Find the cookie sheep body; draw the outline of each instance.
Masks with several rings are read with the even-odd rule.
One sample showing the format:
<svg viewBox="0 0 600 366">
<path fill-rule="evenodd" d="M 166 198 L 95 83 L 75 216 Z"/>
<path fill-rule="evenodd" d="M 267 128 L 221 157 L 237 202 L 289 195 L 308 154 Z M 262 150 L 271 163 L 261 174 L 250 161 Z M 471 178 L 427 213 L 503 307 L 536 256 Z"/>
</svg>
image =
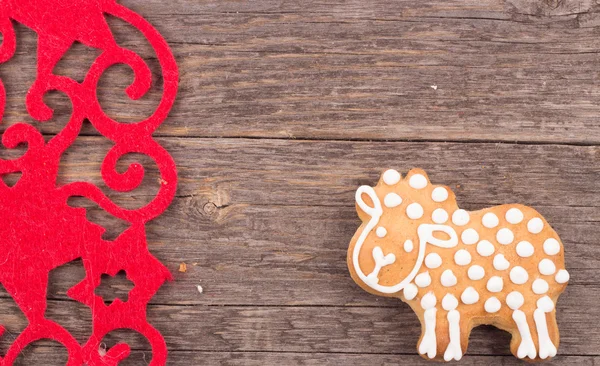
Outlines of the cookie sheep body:
<svg viewBox="0 0 600 366">
<path fill-rule="evenodd" d="M 412 169 L 404 180 L 394 169 L 386 171 L 377 187 L 361 186 L 356 195 L 358 212 L 364 222 L 351 241 L 348 253 L 348 264 L 353 278 L 363 289 L 378 295 L 398 297 L 409 304 L 419 316 L 424 328 L 418 348 L 420 354 L 447 361 L 460 359 L 466 350 L 471 329 L 482 324 L 491 324 L 512 333 L 511 351 L 519 358 L 544 359 L 555 355 L 559 339 L 554 307 L 570 276 L 565 269 L 562 244 L 557 234 L 539 213 L 532 208 L 516 204 L 503 205 L 471 212 L 458 208 L 453 192 L 446 186 L 432 186 L 423 170 Z"/>
</svg>

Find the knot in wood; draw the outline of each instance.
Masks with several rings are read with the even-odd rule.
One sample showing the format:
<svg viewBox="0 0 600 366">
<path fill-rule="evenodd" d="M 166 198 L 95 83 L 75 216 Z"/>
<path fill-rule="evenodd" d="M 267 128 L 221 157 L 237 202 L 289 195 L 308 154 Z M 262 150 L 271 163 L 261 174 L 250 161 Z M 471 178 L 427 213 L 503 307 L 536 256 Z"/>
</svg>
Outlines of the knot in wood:
<svg viewBox="0 0 600 366">
<path fill-rule="evenodd" d="M 203 209 L 204 213 L 208 214 L 207 215 L 211 216 L 216 213 L 218 208 L 217 207 L 213 202 L 206 202 L 208 203 L 204 204 Z"/>
</svg>

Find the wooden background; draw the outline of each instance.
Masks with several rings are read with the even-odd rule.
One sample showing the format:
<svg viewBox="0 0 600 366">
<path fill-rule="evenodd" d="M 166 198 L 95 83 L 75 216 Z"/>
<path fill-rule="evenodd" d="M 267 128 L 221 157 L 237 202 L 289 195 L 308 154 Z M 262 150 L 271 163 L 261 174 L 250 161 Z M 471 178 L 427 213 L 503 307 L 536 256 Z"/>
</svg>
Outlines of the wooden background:
<svg viewBox="0 0 600 366">
<path fill-rule="evenodd" d="M 146 16 L 168 40 L 179 63 L 181 78 L 179 96 L 170 116 L 156 134 L 178 163 L 180 183 L 177 197 L 164 215 L 147 225 L 150 250 L 174 273 L 176 280 L 163 286 L 148 308 L 149 320 L 164 334 L 170 350 L 170 365 L 373 365 L 426 364 L 416 353 L 420 322 L 401 301 L 370 296 L 352 282 L 345 263 L 347 245 L 359 223 L 354 207 L 353 192 L 360 184 L 374 184 L 382 170 L 392 167 L 404 172 L 413 167 L 426 168 L 433 182 L 454 186 L 461 206 L 471 210 L 501 203 L 520 202 L 537 208 L 563 237 L 571 282 L 558 304 L 558 318 L 562 336 L 558 358 L 548 364 L 591 365 L 600 364 L 600 194 L 600 2 L 591 0 L 439 0 L 415 1 L 371 0 L 336 1 L 122 0 L 123 4 Z M 123 91 L 133 75 L 125 66 L 112 69 L 104 78 L 100 95 L 106 111 L 124 121 L 134 121 L 152 112 L 160 96 L 160 73 L 150 48 L 140 35 L 117 19 L 109 19 L 119 42 L 144 56 L 156 71 L 156 90 L 141 101 L 128 101 Z M 35 33 L 18 25 L 18 55 L 0 69 L 8 90 L 8 111 L 2 127 L 27 119 L 23 99 L 35 73 Z M 66 326 L 83 342 L 89 334 L 90 310 L 66 297 L 65 291 L 84 276 L 80 264 L 74 263 L 52 273 L 48 316 Z M 99 165 L 110 144 L 87 125 L 79 142 L 65 154 L 61 180 L 88 180 L 101 184 Z M 506 365 L 520 363 L 509 352 L 509 335 L 487 326 L 475 330 L 463 365 Z M 40 342 L 24 351 L 20 364 L 65 364 L 66 352 L 54 342 Z M 2 353 L 26 322 L 6 292 L 0 298 L 0 320 L 8 330 L 0 344 Z M 97 53 L 76 44 L 55 72 L 81 78 Z M 126 365 L 145 365 L 152 355 L 146 341 L 126 332 L 106 340 L 107 347 L 119 340 L 128 341 L 135 351 Z M 70 106 L 64 96 L 50 95 L 47 101 L 56 108 L 56 121 L 43 124 L 32 121 L 49 138 L 64 125 Z M 148 201 L 157 189 L 156 174 L 151 172 L 143 186 L 132 193 L 113 195 L 119 202 L 134 207 Z M 125 227 L 87 202 L 74 202 L 89 207 L 89 218 L 109 228 L 107 235 L 117 235 Z M 106 295 L 125 296 L 128 288 L 124 278 L 114 278 L 101 286 Z M 187 272 L 177 271 L 186 262 Z"/>
</svg>

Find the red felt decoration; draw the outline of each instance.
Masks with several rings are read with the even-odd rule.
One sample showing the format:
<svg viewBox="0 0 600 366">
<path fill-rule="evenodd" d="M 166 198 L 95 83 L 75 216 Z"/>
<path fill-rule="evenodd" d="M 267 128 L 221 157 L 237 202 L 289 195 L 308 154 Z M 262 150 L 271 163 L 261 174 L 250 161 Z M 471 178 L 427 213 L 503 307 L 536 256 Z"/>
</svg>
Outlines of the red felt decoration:
<svg viewBox="0 0 600 366">
<path fill-rule="evenodd" d="M 33 341 L 46 338 L 57 341 L 66 347 L 69 357 L 68 365 L 116 365 L 130 354 L 128 344 L 118 344 L 103 355 L 98 352 L 103 338 L 112 331 L 124 328 L 138 332 L 148 340 L 152 348 L 152 365 L 165 365 L 167 355 L 166 344 L 161 334 L 147 322 L 146 311 L 148 302 L 165 280 L 171 279 L 171 273 L 148 250 L 145 235 L 145 224 L 162 213 L 174 197 L 177 180 L 175 164 L 168 152 L 152 138 L 152 133 L 165 119 L 174 102 L 178 81 L 178 70 L 173 56 L 164 39 L 143 17 L 112 0 L 0 0 L 0 29 L 3 39 L 0 49 L 0 63 L 10 60 L 15 53 L 16 38 L 13 22 L 21 23 L 38 33 L 37 76 L 27 95 L 26 104 L 29 114 L 38 121 L 48 121 L 54 113 L 43 101 L 43 95 L 49 91 L 66 92 L 72 103 L 72 115 L 64 128 L 46 143 L 40 132 L 29 124 L 18 123 L 7 128 L 2 137 L 2 144 L 11 150 L 21 144 L 27 144 L 27 151 L 19 158 L 12 160 L 0 160 L 0 175 L 19 172 L 23 174 L 14 186 L 10 187 L 0 180 L 0 281 L 30 322 L 10 347 L 0 364 L 11 365 L 22 350 Z M 123 174 L 116 171 L 117 161 L 126 153 L 140 153 L 151 157 L 160 169 L 161 186 L 155 198 L 144 207 L 133 210 L 125 209 L 114 203 L 95 185 L 85 182 L 57 185 L 57 177 L 61 155 L 76 140 L 85 119 L 115 144 L 103 160 L 101 171 L 103 180 L 110 189 L 123 192 L 133 190 L 141 184 L 145 171 L 140 164 L 131 164 Z M 136 77 L 126 91 L 131 99 L 141 98 L 150 88 L 152 79 L 151 70 L 139 55 L 118 45 L 105 19 L 107 14 L 123 20 L 142 33 L 153 47 L 161 67 L 164 81 L 162 99 L 153 114 L 144 120 L 131 124 L 121 123 L 104 114 L 97 97 L 97 85 L 101 76 L 110 66 L 121 63 L 132 68 Z M 68 291 L 68 296 L 88 306 L 92 312 L 92 333 L 88 341 L 81 345 L 65 328 L 45 317 L 49 271 L 81 257 L 87 277 Z M 53 68 L 75 41 L 97 49 L 100 53 L 81 82 L 53 73 Z M 105 229 L 87 220 L 85 209 L 67 206 L 67 200 L 72 196 L 87 197 L 110 214 L 129 223 L 129 228 L 112 241 L 102 240 Z M 126 301 L 116 300 L 109 305 L 94 293 L 102 274 L 114 275 L 123 270 L 134 285 Z M 0 80 L 0 117 L 4 111 L 7 96 Z"/>
</svg>

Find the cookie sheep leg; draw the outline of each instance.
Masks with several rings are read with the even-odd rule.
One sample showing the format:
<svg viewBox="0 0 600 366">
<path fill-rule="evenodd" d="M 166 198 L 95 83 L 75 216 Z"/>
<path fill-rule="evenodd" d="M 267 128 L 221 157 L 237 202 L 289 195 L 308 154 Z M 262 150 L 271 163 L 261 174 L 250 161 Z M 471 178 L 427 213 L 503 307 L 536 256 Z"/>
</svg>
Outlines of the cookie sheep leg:
<svg viewBox="0 0 600 366">
<path fill-rule="evenodd" d="M 534 312 L 534 318 L 538 339 L 539 358 L 544 359 L 549 357 L 553 357 L 556 355 L 557 351 L 555 344 L 558 344 L 558 333 L 556 330 L 556 324 L 555 313 L 551 313 L 554 309 L 554 303 L 548 296 L 544 296 L 537 301 L 537 308 Z M 554 343 L 549 332 L 547 318 L 547 313 L 550 313 L 551 323 L 553 327 Z"/>
<path fill-rule="evenodd" d="M 444 322 L 448 328 L 448 337 L 449 341 L 445 348 L 444 357 L 444 361 L 459 360 L 462 358 L 463 352 L 461 345 L 461 335 L 462 331 L 460 322 L 461 316 L 458 310 L 456 310 L 458 306 L 458 300 L 451 293 L 444 296 L 442 303 L 442 308 L 447 312 L 446 317 L 448 322 Z"/>
<path fill-rule="evenodd" d="M 428 292 L 421 300 L 421 307 L 425 310 L 423 315 L 424 321 L 422 336 L 418 348 L 419 354 L 426 354 L 431 359 L 436 357 L 437 351 L 436 326 L 436 317 L 437 311 L 436 307 L 437 301 L 436 297 L 433 292 Z"/>
<path fill-rule="evenodd" d="M 524 298 L 522 294 L 516 291 L 514 291 L 507 295 L 506 301 L 510 309 L 513 309 L 512 318 L 516 325 L 520 336 L 520 342 L 517 349 L 516 356 L 521 359 L 528 357 L 531 359 L 536 359 L 537 351 L 532 336 L 532 329 L 530 324 L 528 323 L 526 313 L 520 309 L 524 303 Z M 513 345 L 511 342 L 511 349 L 513 349 Z"/>
</svg>

